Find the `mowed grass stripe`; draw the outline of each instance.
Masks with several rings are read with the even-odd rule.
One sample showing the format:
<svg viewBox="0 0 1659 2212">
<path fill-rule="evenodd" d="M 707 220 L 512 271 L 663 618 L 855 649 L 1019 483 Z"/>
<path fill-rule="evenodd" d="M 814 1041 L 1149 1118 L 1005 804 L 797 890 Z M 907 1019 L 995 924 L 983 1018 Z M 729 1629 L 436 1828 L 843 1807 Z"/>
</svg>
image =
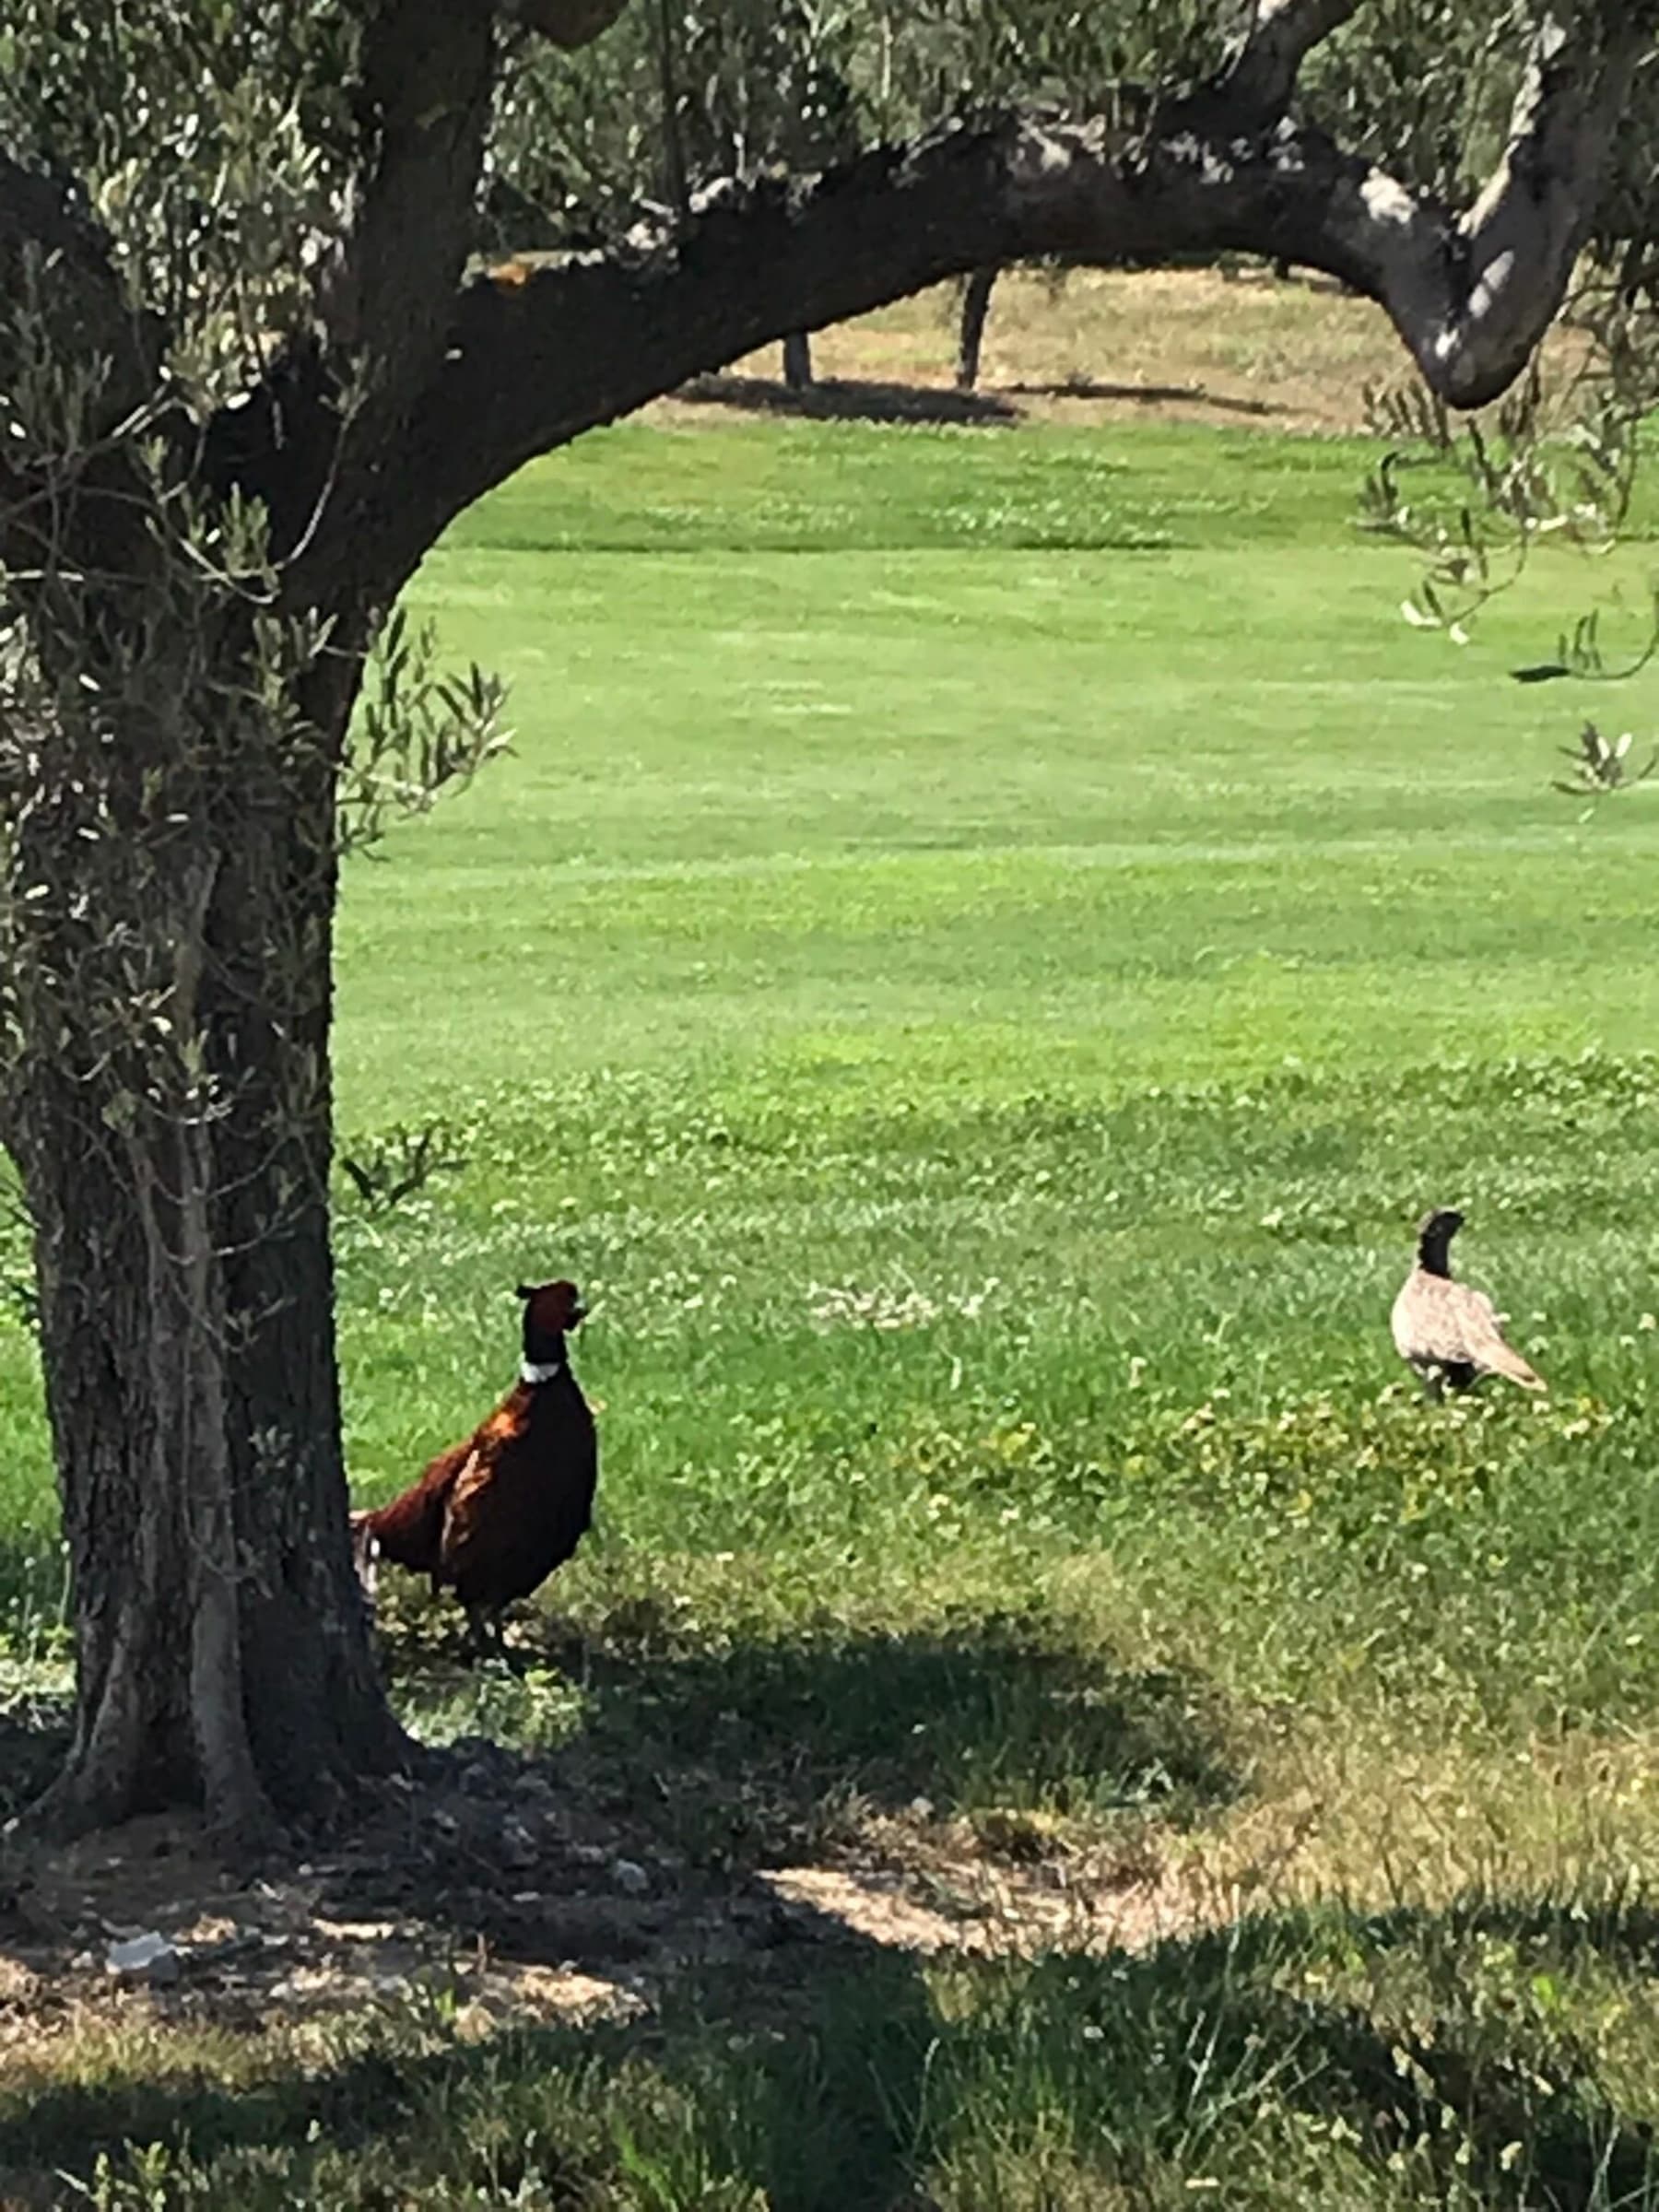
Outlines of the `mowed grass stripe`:
<svg viewBox="0 0 1659 2212">
<path fill-rule="evenodd" d="M 812 553 L 783 565 L 709 548 L 699 562 L 477 553 L 452 546 L 420 580 L 455 649 L 507 664 L 514 676 L 519 756 L 393 848 L 393 867 L 359 871 L 347 899 L 344 1094 L 371 1098 L 393 1036 L 429 1018 L 418 1080 L 429 1089 L 487 1025 L 489 1049 L 524 1070 L 718 1054 L 833 1021 L 870 1035 L 889 1017 L 903 1029 L 1076 1026 L 1088 1079 L 1108 1072 L 1087 1030 L 1131 1035 L 1124 1080 L 1300 1049 L 1373 1052 L 1433 1051 L 1646 1041 L 1653 1007 L 1622 958 L 1642 920 L 1650 833 L 1639 806 L 1579 826 L 1547 781 L 1572 702 L 1509 686 L 1500 670 L 1531 649 L 1545 593 L 1506 607 L 1471 654 L 1406 632 L 1392 605 L 1405 567 L 1375 547 L 1184 556 L 1180 574 L 1162 557 Z M 1261 1020 L 1213 977 L 1161 1009 L 1147 980 L 1250 957 L 1265 968 L 1313 952 L 1342 971 L 1336 994 L 1266 974 Z M 1446 956 L 1459 964 L 1426 993 L 1403 981 L 1391 1023 L 1392 971 Z M 1325 528 L 1340 544 L 1351 475 L 1329 471 Z M 884 629 L 868 619 L 871 591 L 891 587 L 915 600 Z M 406 953 L 441 987 L 413 1006 L 398 980 Z M 548 971 L 537 1021 L 518 1017 L 524 980 Z M 904 433 L 868 431 L 902 478 Z M 465 604 L 479 562 L 490 575 L 488 610 Z M 560 479 L 551 463 L 538 476 L 546 505 L 558 509 Z M 1046 606 L 1040 644 L 1030 636 L 1034 595 Z M 1352 967 L 1375 967 L 1351 1006 Z"/>
</svg>

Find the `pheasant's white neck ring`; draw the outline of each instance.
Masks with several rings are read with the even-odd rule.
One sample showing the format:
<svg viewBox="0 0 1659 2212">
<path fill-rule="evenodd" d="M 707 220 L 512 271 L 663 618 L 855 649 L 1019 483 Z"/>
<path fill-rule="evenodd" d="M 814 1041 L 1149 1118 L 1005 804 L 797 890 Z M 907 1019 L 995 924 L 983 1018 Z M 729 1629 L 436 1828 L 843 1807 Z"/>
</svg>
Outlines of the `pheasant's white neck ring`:
<svg viewBox="0 0 1659 2212">
<path fill-rule="evenodd" d="M 561 1360 L 545 1363 L 536 1363 L 524 1359 L 521 1366 L 521 1379 L 524 1383 L 533 1385 L 548 1382 L 564 1371 L 565 1363 Z"/>
</svg>

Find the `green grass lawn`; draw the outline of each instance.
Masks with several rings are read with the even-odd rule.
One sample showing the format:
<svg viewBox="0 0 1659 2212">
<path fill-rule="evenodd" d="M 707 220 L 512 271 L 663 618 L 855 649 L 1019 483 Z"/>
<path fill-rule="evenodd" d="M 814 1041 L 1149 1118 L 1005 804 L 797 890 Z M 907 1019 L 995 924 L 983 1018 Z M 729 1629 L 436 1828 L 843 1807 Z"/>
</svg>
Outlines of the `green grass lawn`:
<svg viewBox="0 0 1659 2212">
<path fill-rule="evenodd" d="M 1144 1959 L 837 1962 L 771 2007 L 716 1985 L 680 1991 L 649 2030 L 512 2038 L 482 2055 L 432 2018 L 343 2028 L 326 2065 L 405 2068 L 401 2131 L 368 2147 L 293 2083 L 295 2051 L 184 2053 L 188 2094 L 104 2053 L 90 2106 L 0 2087 L 0 2169 L 151 2136 L 172 2144 L 169 2202 L 595 2204 L 667 2207 L 1659 2205 L 1641 2128 L 1659 2120 L 1647 1876 L 1659 1848 L 1659 1491 L 1653 1481 L 1659 1136 L 1653 801 L 1642 793 L 1585 818 L 1548 782 L 1578 713 L 1640 715 L 1640 697 L 1512 685 L 1591 580 L 1561 560 L 1496 606 L 1464 652 L 1400 622 L 1412 565 L 1352 526 L 1363 445 L 1187 429 L 948 431 L 772 424 L 612 430 L 530 469 L 456 527 L 410 592 L 446 645 L 512 678 L 515 752 L 349 876 L 340 935 L 339 1111 L 347 1150 L 441 1116 L 465 1165 L 387 1217 L 340 1206 L 341 1335 L 353 1481 L 378 1499 L 478 1416 L 512 1371 L 521 1276 L 573 1273 L 595 1306 L 577 1359 L 603 1415 L 600 1526 L 547 1601 L 590 1665 L 494 1702 L 492 1718 L 638 1794 L 669 1771 L 658 1825 L 691 1865 L 747 1867 L 845 1841 L 869 1815 L 928 1836 L 1018 1834 L 1236 1889 L 1242 1925 L 1174 1939 Z M 1493 1291 L 1554 1394 L 1426 1411 L 1403 1385 L 1385 1326 L 1415 1216 L 1431 1200 L 1465 1207 L 1458 1263 Z M 1 1318 L 3 1572 L 20 1642 L 57 1604 L 56 1546 L 27 1331 Z M 414 1618 L 400 1693 L 434 1733 L 478 1711 L 422 1677 Z M 257 2142 L 217 2090 L 272 2074 Z"/>
</svg>

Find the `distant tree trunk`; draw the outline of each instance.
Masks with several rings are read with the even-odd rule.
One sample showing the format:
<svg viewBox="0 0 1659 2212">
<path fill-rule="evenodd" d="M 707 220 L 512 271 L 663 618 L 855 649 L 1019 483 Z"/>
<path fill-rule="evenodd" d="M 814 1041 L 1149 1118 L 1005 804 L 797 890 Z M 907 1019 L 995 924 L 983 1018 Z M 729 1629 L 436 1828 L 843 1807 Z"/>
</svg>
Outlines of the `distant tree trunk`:
<svg viewBox="0 0 1659 2212">
<path fill-rule="evenodd" d="M 19 1068 L 10 1135 L 35 1224 L 43 1360 L 68 1548 L 79 1662 L 74 1740 L 66 1767 L 41 1809 L 46 1825 L 72 1831 L 171 1801 L 198 1803 L 226 1842 L 243 1846 L 271 1832 L 273 1815 L 322 1809 L 406 1747 L 381 1689 L 349 1557 L 333 1333 L 329 1228 L 328 960 L 335 888 L 334 759 L 356 683 L 356 658 L 345 651 L 312 702 L 326 717 L 312 744 L 274 743 L 270 729 L 206 730 L 192 721 L 189 680 L 164 681 L 165 644 L 145 640 L 158 668 L 148 728 L 65 723 L 41 733 L 42 801 L 23 824 L 18 877 L 43 891 L 20 902 L 13 963 L 37 1039 Z"/>
<path fill-rule="evenodd" d="M 782 349 L 783 381 L 791 391 L 806 391 L 814 385 L 814 375 L 810 333 L 795 332 L 783 336 Z"/>
<path fill-rule="evenodd" d="M 981 367 L 982 343 L 998 269 L 994 265 L 972 270 L 964 286 L 959 320 L 956 385 L 959 391 L 971 392 L 976 389 Z"/>
</svg>

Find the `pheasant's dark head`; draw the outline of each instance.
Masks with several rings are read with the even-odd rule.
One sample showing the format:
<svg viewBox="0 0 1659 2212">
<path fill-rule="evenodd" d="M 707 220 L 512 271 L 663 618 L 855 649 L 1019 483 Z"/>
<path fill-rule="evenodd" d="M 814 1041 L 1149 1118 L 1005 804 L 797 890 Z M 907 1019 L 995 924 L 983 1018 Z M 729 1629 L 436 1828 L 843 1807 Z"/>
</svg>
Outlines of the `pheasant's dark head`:
<svg viewBox="0 0 1659 2212">
<path fill-rule="evenodd" d="M 524 1301 L 524 1345 L 525 1360 L 543 1365 L 563 1358 L 563 1338 L 584 1319 L 584 1309 L 575 1284 L 561 1277 L 540 1285 L 518 1285 L 516 1295 Z"/>
<path fill-rule="evenodd" d="M 1464 1216 L 1456 1208 L 1436 1208 L 1425 1215 L 1418 1225 L 1418 1236 L 1419 1263 L 1430 1272 L 1444 1275 L 1447 1271 L 1447 1254 L 1451 1241 L 1464 1223 Z"/>
</svg>

